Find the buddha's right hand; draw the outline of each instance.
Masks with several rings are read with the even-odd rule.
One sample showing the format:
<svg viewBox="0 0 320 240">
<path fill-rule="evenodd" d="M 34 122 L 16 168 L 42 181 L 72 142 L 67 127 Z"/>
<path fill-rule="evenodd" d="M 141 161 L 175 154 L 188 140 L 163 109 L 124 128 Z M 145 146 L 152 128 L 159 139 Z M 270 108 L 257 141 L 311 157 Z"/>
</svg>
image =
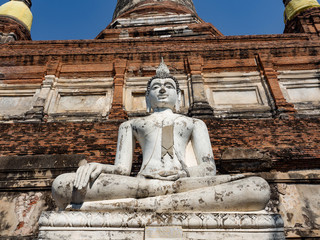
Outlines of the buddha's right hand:
<svg viewBox="0 0 320 240">
<path fill-rule="evenodd" d="M 96 180 L 103 171 L 104 170 L 104 166 L 103 164 L 95 163 L 89 163 L 78 168 L 75 179 L 74 183 L 74 187 L 79 190 L 86 188 L 90 181 L 93 182 Z"/>
</svg>

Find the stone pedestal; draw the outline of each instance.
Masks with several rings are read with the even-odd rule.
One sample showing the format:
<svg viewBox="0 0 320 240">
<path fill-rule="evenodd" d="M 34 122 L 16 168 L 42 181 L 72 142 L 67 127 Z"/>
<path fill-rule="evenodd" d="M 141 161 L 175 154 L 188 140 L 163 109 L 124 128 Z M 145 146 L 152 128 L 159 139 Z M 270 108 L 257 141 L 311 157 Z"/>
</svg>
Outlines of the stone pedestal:
<svg viewBox="0 0 320 240">
<path fill-rule="evenodd" d="M 283 222 L 280 216 L 276 214 L 256 213 L 160 213 L 144 212 L 134 213 L 112 212 L 108 213 L 90 212 L 43 212 L 39 221 L 40 228 L 39 239 L 59 240 L 64 239 L 73 240 L 89 239 L 102 240 L 152 240 L 159 239 L 163 240 L 168 239 L 192 240 L 225 239 L 257 239 L 262 240 L 281 239 L 285 239 L 284 235 Z"/>
</svg>

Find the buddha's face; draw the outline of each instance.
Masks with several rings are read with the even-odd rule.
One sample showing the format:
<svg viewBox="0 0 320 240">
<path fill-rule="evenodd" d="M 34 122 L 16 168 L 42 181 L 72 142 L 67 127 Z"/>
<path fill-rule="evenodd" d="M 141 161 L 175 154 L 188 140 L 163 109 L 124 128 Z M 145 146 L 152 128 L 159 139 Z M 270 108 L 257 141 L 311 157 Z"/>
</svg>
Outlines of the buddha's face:
<svg viewBox="0 0 320 240">
<path fill-rule="evenodd" d="M 149 102 L 152 109 L 163 108 L 169 108 L 173 110 L 176 104 L 178 96 L 176 86 L 176 84 L 174 80 L 170 78 L 167 78 L 163 79 L 156 79 L 152 80 L 148 97 L 147 97 Z"/>
</svg>

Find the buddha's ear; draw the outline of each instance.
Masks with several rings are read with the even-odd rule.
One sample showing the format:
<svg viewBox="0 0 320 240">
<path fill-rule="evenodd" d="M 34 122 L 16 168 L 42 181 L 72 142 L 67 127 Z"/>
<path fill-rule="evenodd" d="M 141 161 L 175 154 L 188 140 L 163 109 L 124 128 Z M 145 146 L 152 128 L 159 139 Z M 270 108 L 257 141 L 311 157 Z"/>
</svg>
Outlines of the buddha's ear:
<svg viewBox="0 0 320 240">
<path fill-rule="evenodd" d="M 150 100 L 148 95 L 146 95 L 146 99 L 147 113 L 151 113 L 151 105 Z"/>
<path fill-rule="evenodd" d="M 175 107 L 176 112 L 179 112 L 180 111 L 181 99 L 181 91 L 178 92 L 180 93 L 178 93 L 176 102 Z"/>
</svg>

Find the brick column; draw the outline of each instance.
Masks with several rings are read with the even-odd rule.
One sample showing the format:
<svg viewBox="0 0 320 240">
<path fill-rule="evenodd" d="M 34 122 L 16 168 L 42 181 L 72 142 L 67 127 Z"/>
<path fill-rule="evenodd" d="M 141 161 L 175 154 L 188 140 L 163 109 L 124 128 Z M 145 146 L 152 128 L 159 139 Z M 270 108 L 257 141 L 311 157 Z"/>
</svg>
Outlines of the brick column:
<svg viewBox="0 0 320 240">
<path fill-rule="evenodd" d="M 204 89 L 204 83 L 202 75 L 202 58 L 200 57 L 189 57 L 188 60 L 188 64 L 190 73 L 191 83 L 191 101 L 192 99 L 191 105 L 189 109 L 188 115 L 194 117 L 204 118 L 207 117 L 213 117 L 213 110 L 211 106 L 209 105 Z"/>
<path fill-rule="evenodd" d="M 61 68 L 62 65 L 60 61 L 50 59 L 47 63 L 46 68 L 44 79 L 39 93 L 35 102 L 31 110 L 27 111 L 25 116 L 26 120 L 26 121 L 33 122 L 37 122 L 46 121 L 47 119 L 47 112 L 45 112 L 45 107 L 47 99 L 49 95 L 49 93 L 56 81 L 58 76 L 59 76 Z"/>
<path fill-rule="evenodd" d="M 46 121 L 45 105 L 50 91 L 52 88 L 56 80 L 56 76 L 54 75 L 46 75 L 44 80 L 43 80 L 41 88 L 36 100 L 31 110 L 27 111 L 25 116 L 26 118 L 25 120 L 28 122 L 39 122 Z"/>
<path fill-rule="evenodd" d="M 276 113 L 278 116 L 283 117 L 291 116 L 296 113 L 296 111 L 293 104 L 287 102 L 283 94 L 279 84 L 278 73 L 274 69 L 273 64 L 269 61 L 271 60 L 264 60 L 263 57 L 262 57 L 258 55 L 256 59 L 261 70 L 266 79 L 269 89 L 274 101 Z"/>
<path fill-rule="evenodd" d="M 115 74 L 114 79 L 114 89 L 112 106 L 109 115 L 108 119 L 128 119 L 128 117 L 126 111 L 124 110 L 123 99 L 124 80 L 126 71 L 127 64 L 127 60 L 123 59 L 119 60 L 121 59 L 115 61 L 114 66 L 114 70 Z"/>
<path fill-rule="evenodd" d="M 46 71 L 45 75 L 54 75 L 58 77 L 59 77 L 61 71 L 62 65 L 61 61 L 57 60 L 55 60 L 51 58 L 47 63 L 46 66 Z"/>
</svg>

